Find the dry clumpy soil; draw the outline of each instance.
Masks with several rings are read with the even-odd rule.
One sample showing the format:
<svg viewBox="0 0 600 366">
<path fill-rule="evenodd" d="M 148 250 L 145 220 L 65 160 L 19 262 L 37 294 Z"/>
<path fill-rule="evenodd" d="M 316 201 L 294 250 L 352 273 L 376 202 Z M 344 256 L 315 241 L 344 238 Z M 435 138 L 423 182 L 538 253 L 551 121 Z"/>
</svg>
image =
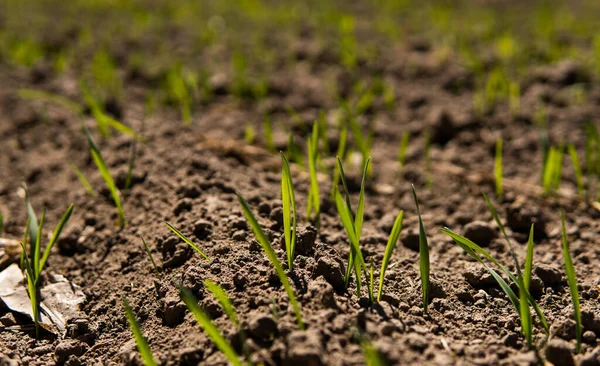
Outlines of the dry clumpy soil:
<svg viewBox="0 0 600 366">
<path fill-rule="evenodd" d="M 33 84 L 30 75 L 4 69 L 0 75 L 0 210 L 5 216 L 5 237 L 22 238 L 27 212 L 18 186 L 26 181 L 36 210 L 47 208 L 48 227 L 53 227 L 71 201 L 75 211 L 49 262 L 48 270 L 62 274 L 83 288 L 87 298 L 83 310 L 88 317 L 71 321 L 65 340 L 48 335 L 36 340 L 32 334 L 5 329 L 0 333 L 0 364 L 47 365 L 141 364 L 120 300 L 127 296 L 158 361 L 164 365 L 226 364 L 225 360 L 192 317 L 178 296 L 176 284 L 181 283 L 192 291 L 228 338 L 236 344 L 235 330 L 213 297 L 201 286 L 204 279 L 213 279 L 227 290 L 247 332 L 252 362 L 274 365 L 359 365 L 364 363 L 358 333 L 365 335 L 388 364 L 469 365 L 535 365 L 542 357 L 557 364 L 597 365 L 598 339 L 600 335 L 598 209 L 575 198 L 574 172 L 565 158 L 565 180 L 559 198 L 542 198 L 537 188 L 541 167 L 538 127 L 531 123 L 539 93 L 558 100 L 571 80 L 563 74 L 577 65 L 560 65 L 546 70 L 550 77 L 530 80 L 523 88 L 522 111 L 515 119 L 504 105 L 483 118 L 472 111 L 473 88 L 448 91 L 444 85 L 469 73 L 455 64 L 436 66 L 429 53 L 407 49 L 386 58 L 418 57 L 426 68 L 420 74 L 391 63 L 382 71 L 397 89 L 397 105 L 392 111 L 377 103 L 359 121 L 374 126 L 373 173 L 367 183 L 363 254 L 378 267 L 397 211 L 405 210 L 404 229 L 385 278 L 384 301 L 369 307 L 365 294 L 357 298 L 354 284 L 343 290 L 343 269 L 350 248 L 334 207 L 328 196 L 333 160 L 325 157 L 321 184 L 323 213 L 320 231 L 301 218 L 294 272 L 289 273 L 308 330 L 300 332 L 281 283 L 246 223 L 234 191 L 243 193 L 283 259 L 279 156 L 243 143 L 245 123 L 254 121 L 258 132 L 264 108 L 285 117 L 285 106 L 292 104 L 301 114 L 294 129 L 301 144 L 320 107 L 334 114 L 335 101 L 321 94 L 320 75 L 335 71 L 337 66 L 279 75 L 279 84 L 296 85 L 267 96 L 263 104 L 239 103 L 223 95 L 197 113 L 191 127 L 184 127 L 174 111 L 160 111 L 148 118 L 143 117 L 144 84 L 131 82 L 122 109 L 122 119 L 148 139 L 139 145 L 132 189 L 123 192 L 127 227 L 116 227 L 116 210 L 90 157 L 79 119 L 61 109 L 15 98 L 16 89 Z M 536 223 L 533 294 L 551 325 L 552 341 L 538 353 L 526 350 L 517 314 L 491 276 L 438 230 L 444 225 L 475 240 L 513 270 L 511 257 L 479 192 L 493 192 L 493 155 L 495 138 L 504 135 L 506 194 L 496 204 L 522 261 L 530 222 Z M 589 83 L 589 106 L 549 100 L 550 136 L 553 141 L 571 141 L 583 154 L 582 122 L 600 114 L 600 88 Z M 559 242 L 559 207 L 566 209 L 570 245 L 579 281 L 585 331 L 582 355 L 573 356 L 575 327 Z M 431 249 L 432 294 L 427 317 L 422 312 L 418 259 L 418 229 L 410 182 L 416 185 Z M 124 185 L 131 139 L 118 134 L 100 144 L 103 153 L 119 187 Z M 299 211 L 305 211 L 309 180 L 304 168 L 293 166 Z M 73 82 L 67 75 L 32 86 L 71 96 Z M 400 135 L 407 130 L 412 136 L 406 167 L 399 173 L 395 159 Z M 163 222 L 170 221 L 204 250 L 212 260 L 206 261 L 170 232 Z M 432 188 L 428 189 L 423 153 L 424 131 L 432 131 Z M 100 194 L 89 197 L 68 163 L 78 165 Z M 143 236 L 163 271 L 157 278 L 140 243 Z M 358 193 L 359 167 L 348 165 L 350 191 Z M 25 321 L 0 308 L 2 326 Z M 337 137 L 331 116 L 331 149 L 335 148 Z M 540 325 L 535 327 L 536 341 L 543 342 Z M 285 148 L 285 136 L 276 134 L 276 142 Z M 95 126 L 90 116 L 83 123 Z"/>
</svg>

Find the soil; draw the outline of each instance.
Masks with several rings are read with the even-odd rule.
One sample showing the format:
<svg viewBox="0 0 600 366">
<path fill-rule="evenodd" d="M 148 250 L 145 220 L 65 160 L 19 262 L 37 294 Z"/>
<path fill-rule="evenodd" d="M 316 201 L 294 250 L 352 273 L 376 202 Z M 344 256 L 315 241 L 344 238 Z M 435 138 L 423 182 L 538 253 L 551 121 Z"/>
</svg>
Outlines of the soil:
<svg viewBox="0 0 600 366">
<path fill-rule="evenodd" d="M 244 219 L 235 191 L 246 198 L 285 263 L 282 241 L 279 156 L 263 147 L 262 116 L 268 111 L 275 122 L 276 149 L 285 149 L 287 135 L 278 125 L 294 130 L 296 142 L 304 146 L 313 120 L 325 109 L 328 117 L 331 151 L 337 147 L 339 103 L 326 92 L 332 74 L 342 90 L 346 73 L 337 61 L 324 63 L 327 49 L 309 38 L 302 40 L 303 49 L 318 55 L 299 60 L 295 68 L 276 70 L 269 80 L 269 93 L 260 101 L 239 101 L 215 86 L 215 98 L 195 111 L 191 127 L 184 126 L 176 109 L 159 109 L 149 117 L 144 115 L 144 102 L 148 84 L 144 78 L 127 80 L 120 118 L 146 138 L 138 147 L 131 190 L 123 190 L 132 138 L 116 133 L 105 141 L 93 133 L 123 195 L 127 226 L 117 227 L 117 212 L 90 155 L 79 117 L 62 108 L 16 98 L 17 89 L 29 87 L 71 97 L 77 94 L 77 80 L 70 73 L 40 79 L 25 70 L 0 66 L 0 210 L 4 215 L 4 238 L 21 239 L 27 218 L 20 184 L 26 181 L 35 210 L 47 209 L 47 228 L 54 227 L 70 202 L 76 205 L 72 216 L 50 259 L 47 271 L 62 274 L 85 290 L 84 318 L 72 320 L 65 339 L 47 334 L 37 340 L 32 332 L 3 328 L 0 333 L 0 364 L 142 365 L 123 311 L 122 296 L 129 300 L 160 365 L 226 364 L 226 359 L 204 333 L 178 296 L 178 283 L 190 289 L 221 330 L 235 344 L 237 331 L 201 282 L 211 278 L 226 289 L 249 337 L 252 363 L 270 365 L 364 365 L 361 336 L 369 340 L 387 364 L 464 365 L 535 365 L 545 360 L 560 364 L 598 365 L 600 325 L 599 209 L 576 196 L 575 173 L 566 156 L 561 190 L 551 198 L 542 196 L 539 185 L 542 161 L 539 128 L 533 121 L 540 94 L 549 99 L 547 106 L 551 142 L 571 141 L 583 157 L 585 145 L 584 122 L 596 122 L 600 112 L 600 89 L 594 81 L 584 81 L 589 101 L 582 106 L 568 98 L 579 64 L 567 62 L 531 69 L 532 77 L 522 86 L 521 111 L 515 117 L 504 103 L 481 117 L 472 107 L 474 87 L 448 90 L 453 80 L 468 80 L 472 74 L 453 59 L 440 64 L 431 49 L 407 45 L 383 51 L 378 62 L 361 64 L 352 78 L 368 80 L 375 71 L 394 86 L 396 105 L 389 109 L 379 98 L 358 120 L 374 130 L 373 173 L 367 180 L 365 223 L 361 242 L 366 262 L 374 262 L 376 279 L 390 229 L 399 210 L 405 210 L 404 228 L 386 274 L 383 301 L 370 306 L 365 291 L 357 298 L 354 281 L 344 290 L 343 272 L 350 246 L 330 197 L 333 154 L 325 156 L 319 178 L 323 210 L 318 231 L 300 214 L 296 268 L 288 273 L 301 307 L 307 330 L 299 330 L 286 293 Z M 535 223 L 535 253 L 532 292 L 551 326 L 551 339 L 548 343 L 538 322 L 533 333 L 540 352 L 527 351 L 517 313 L 492 277 L 439 230 L 444 226 L 473 238 L 514 272 L 511 255 L 480 193 L 494 194 L 494 145 L 500 135 L 504 140 L 505 193 L 493 201 L 506 224 L 519 258 L 524 259 L 529 224 Z M 585 332 L 582 353 L 574 356 L 575 326 L 560 244 L 560 208 L 566 211 L 569 242 L 578 278 Z M 430 247 L 432 292 L 427 315 L 423 315 L 419 268 L 418 224 L 410 183 L 416 186 Z M 306 208 L 309 179 L 307 169 L 295 163 L 292 168 L 299 212 Z M 164 222 L 171 222 L 204 250 L 211 260 L 205 260 L 170 232 Z M 350 157 L 347 171 L 353 202 L 357 202 L 360 166 Z M 407 130 L 411 137 L 406 166 L 399 170 L 396 157 L 401 134 Z M 90 197 L 71 169 L 71 162 L 79 167 L 99 194 Z M 156 276 L 139 238 L 144 237 L 163 272 Z M 426 131 L 431 132 L 431 173 L 423 160 Z M 259 140 L 251 146 L 243 141 L 247 122 L 255 127 Z M 0 322 L 6 326 L 14 316 L 5 308 L 0 308 Z M 300 118 L 294 121 L 286 112 L 287 105 L 297 110 Z M 94 130 L 95 120 L 86 113 L 82 122 Z"/>
</svg>

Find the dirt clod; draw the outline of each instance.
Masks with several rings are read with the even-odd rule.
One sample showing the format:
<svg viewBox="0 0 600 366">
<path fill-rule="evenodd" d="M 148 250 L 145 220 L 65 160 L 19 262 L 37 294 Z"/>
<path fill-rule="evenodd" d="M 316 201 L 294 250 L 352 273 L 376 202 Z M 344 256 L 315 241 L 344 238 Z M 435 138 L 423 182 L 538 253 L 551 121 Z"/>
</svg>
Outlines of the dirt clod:
<svg viewBox="0 0 600 366">
<path fill-rule="evenodd" d="M 553 339 L 547 344 L 545 351 L 545 356 L 547 361 L 555 365 L 568 366 L 574 366 L 575 362 L 572 353 L 572 347 L 570 343 L 561 339 Z"/>
<path fill-rule="evenodd" d="M 483 247 L 487 247 L 492 241 L 496 236 L 496 232 L 492 226 L 489 223 L 481 221 L 475 221 L 466 225 L 464 229 L 464 236 L 479 245 Z"/>
</svg>

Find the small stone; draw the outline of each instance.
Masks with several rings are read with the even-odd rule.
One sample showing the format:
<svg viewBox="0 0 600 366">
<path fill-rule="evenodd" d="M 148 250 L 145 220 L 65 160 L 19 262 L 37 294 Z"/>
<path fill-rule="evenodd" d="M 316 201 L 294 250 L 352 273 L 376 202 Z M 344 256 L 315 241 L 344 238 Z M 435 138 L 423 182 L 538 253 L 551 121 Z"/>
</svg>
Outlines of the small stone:
<svg viewBox="0 0 600 366">
<path fill-rule="evenodd" d="M 596 341 L 596 335 L 593 331 L 589 330 L 588 330 L 584 332 L 582 336 L 583 341 L 587 343 L 595 343 Z"/>
<path fill-rule="evenodd" d="M 255 312 L 248 315 L 248 330 L 251 337 L 261 341 L 271 341 L 275 336 L 277 332 L 277 324 L 270 315 L 268 315 L 261 313 Z"/>
<path fill-rule="evenodd" d="M 561 283 L 562 277 L 561 271 L 557 268 L 546 264 L 539 263 L 534 267 L 534 272 L 542 281 L 545 287 L 551 287 L 557 285 Z"/>
<path fill-rule="evenodd" d="M 548 344 L 546 348 L 545 353 L 546 360 L 554 365 L 567 366 L 575 366 L 575 364 L 572 353 L 572 347 L 567 341 L 557 338 L 551 340 Z"/>
<path fill-rule="evenodd" d="M 465 231 L 465 237 L 479 245 L 483 247 L 487 247 L 492 241 L 496 236 L 496 233 L 493 227 L 489 223 L 482 221 L 475 221 L 466 225 L 464 229 Z"/>
<path fill-rule="evenodd" d="M 58 344 L 55 350 L 55 354 L 57 359 L 57 363 L 61 364 L 65 362 L 71 355 L 80 356 L 87 351 L 88 345 L 79 341 L 73 340 L 65 340 Z"/>
<path fill-rule="evenodd" d="M 232 240 L 237 241 L 245 241 L 246 239 L 246 232 L 243 230 L 236 230 L 232 236 Z"/>
<path fill-rule="evenodd" d="M 244 218 L 238 217 L 234 217 L 230 222 L 233 229 L 244 230 L 248 228 L 247 223 Z"/>
<path fill-rule="evenodd" d="M 17 321 L 13 314 L 9 312 L 0 318 L 0 323 L 5 326 L 7 327 L 11 327 L 12 326 L 17 325 Z"/>
</svg>

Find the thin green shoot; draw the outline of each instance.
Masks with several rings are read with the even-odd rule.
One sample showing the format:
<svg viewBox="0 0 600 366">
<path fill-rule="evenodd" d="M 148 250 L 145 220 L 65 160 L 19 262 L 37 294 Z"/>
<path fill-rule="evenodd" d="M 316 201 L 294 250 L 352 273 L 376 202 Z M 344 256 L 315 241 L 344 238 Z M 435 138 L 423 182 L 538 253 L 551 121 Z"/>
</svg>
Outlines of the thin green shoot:
<svg viewBox="0 0 600 366">
<path fill-rule="evenodd" d="M 404 131 L 402 135 L 400 144 L 399 148 L 398 157 L 399 169 L 401 169 L 405 166 L 407 154 L 408 147 L 410 140 L 410 132 L 408 131 Z"/>
<path fill-rule="evenodd" d="M 78 179 L 90 196 L 94 197 L 97 196 L 97 193 L 93 188 L 81 170 L 72 162 L 71 161 L 71 166 Z"/>
<path fill-rule="evenodd" d="M 361 347 L 365 361 L 366 366 L 385 366 L 386 364 L 382 359 L 379 353 L 375 348 L 368 340 L 364 339 L 361 343 Z"/>
<path fill-rule="evenodd" d="M 543 190 L 546 195 L 551 193 L 555 191 L 559 188 L 561 182 L 562 168 L 562 164 L 564 152 L 564 148 L 562 144 L 561 146 L 550 146 L 547 157 L 544 164 L 544 172 L 542 184 Z"/>
<path fill-rule="evenodd" d="M 88 140 L 92 157 L 108 188 L 110 192 L 118 211 L 119 223 L 121 227 L 125 226 L 126 222 L 124 211 L 121 202 L 120 193 L 118 190 L 110 173 L 107 165 L 101 154 L 100 150 L 94 141 L 88 128 L 84 124 L 84 130 Z"/>
<path fill-rule="evenodd" d="M 275 151 L 275 146 L 273 134 L 273 125 L 270 117 L 266 113 L 263 120 L 263 130 L 265 141 L 266 146 L 269 151 Z"/>
<path fill-rule="evenodd" d="M 584 182 L 582 170 L 576 149 L 573 144 L 568 144 L 568 152 L 572 162 L 575 174 L 576 180 L 577 191 L 579 196 L 583 197 L 584 193 Z"/>
<path fill-rule="evenodd" d="M 239 202 L 242 207 L 245 216 L 249 224 L 252 229 L 257 240 L 275 269 L 280 280 L 289 298 L 289 300 L 294 310 L 300 329 L 304 329 L 304 325 L 299 305 L 297 301 L 290 283 L 280 262 L 268 238 L 252 212 L 248 204 L 240 193 L 236 192 Z"/>
<path fill-rule="evenodd" d="M 101 105 L 94 97 L 89 90 L 86 83 L 82 81 L 81 88 L 86 102 L 89 107 L 94 118 L 97 124 L 98 130 L 102 137 L 107 137 L 111 134 L 109 128 L 112 128 L 124 134 L 130 135 L 138 139 L 142 139 L 134 130 L 113 118 L 106 114 L 103 107 Z"/>
<path fill-rule="evenodd" d="M 401 211 L 396 218 L 389 237 L 386 247 L 384 255 L 380 272 L 379 285 L 377 297 L 377 302 L 381 301 L 383 290 L 384 279 L 386 271 L 394 249 L 397 243 L 400 234 L 402 230 L 402 226 L 404 213 L 405 212 Z"/>
<path fill-rule="evenodd" d="M 499 137 L 496 142 L 495 155 L 495 167 L 494 171 L 495 175 L 495 183 L 496 193 L 497 197 L 501 197 L 503 193 L 503 167 L 502 163 L 503 147 L 503 142 L 502 137 Z"/>
<path fill-rule="evenodd" d="M 145 251 L 154 269 L 157 276 L 160 276 L 160 271 L 156 264 L 149 248 L 143 237 L 140 237 L 141 240 Z"/>
<path fill-rule="evenodd" d="M 245 128 L 244 131 L 244 140 L 246 144 L 250 145 L 254 143 L 255 142 L 256 134 L 254 128 L 251 124 L 247 123 Z"/>
<path fill-rule="evenodd" d="M 423 304 L 424 314 L 426 315 L 428 311 L 428 307 L 430 290 L 430 260 L 429 249 L 425 229 L 421 217 L 418 199 L 414 185 L 412 185 L 412 191 L 418 215 L 419 225 L 419 243 L 420 269 L 421 281 L 423 296 Z"/>
<path fill-rule="evenodd" d="M 234 308 L 227 294 L 223 288 L 217 283 L 209 279 L 203 281 L 204 286 L 217 300 L 222 307 L 229 318 L 238 328 L 240 323 Z"/>
<path fill-rule="evenodd" d="M 201 255 L 203 257 L 208 261 L 210 261 L 209 257 L 200 249 L 200 247 L 195 244 L 169 222 L 165 222 L 166 226 L 175 234 L 182 240 Z"/>
<path fill-rule="evenodd" d="M 21 243 L 23 247 L 23 248 L 27 248 L 30 226 L 31 218 L 28 216 L 24 233 L 23 239 Z M 26 255 L 26 251 L 22 249 L 20 256 L 20 261 L 19 266 L 21 270 L 25 270 L 26 268 L 26 261 L 25 263 Z"/>
<path fill-rule="evenodd" d="M 131 186 L 133 173 L 133 170 L 135 166 L 137 151 L 137 141 L 133 139 L 130 150 L 130 154 L 128 162 L 128 170 L 126 176 L 124 187 L 125 190 L 129 190 Z"/>
<path fill-rule="evenodd" d="M 30 220 L 29 230 L 30 240 L 33 244 L 37 240 L 38 228 L 38 220 L 31 202 L 29 194 L 28 189 L 25 183 L 22 183 L 22 188 L 25 193 L 25 199 L 28 216 Z"/>
<path fill-rule="evenodd" d="M 580 303 L 577 284 L 577 279 L 575 270 L 569 250 L 566 229 L 565 218 L 565 214 L 564 210 L 561 210 L 561 241 L 564 261 L 565 263 L 565 269 L 572 299 L 574 311 L 574 317 L 576 325 L 576 353 L 581 353 L 581 341 L 583 328 L 582 325 L 582 319 L 580 307 Z"/>
<path fill-rule="evenodd" d="M 157 364 L 155 360 L 149 345 L 144 336 L 133 312 L 126 298 L 123 296 L 123 306 L 125 310 L 126 317 L 135 339 L 138 350 L 139 351 L 145 366 L 156 366 Z"/>
<path fill-rule="evenodd" d="M 281 152 L 282 163 L 281 196 L 283 213 L 284 235 L 289 271 L 293 269 L 293 261 L 295 252 L 296 240 L 297 218 L 294 189 L 291 177 L 291 173 L 288 160 L 283 152 Z"/>
<path fill-rule="evenodd" d="M 197 321 L 209 337 L 217 347 L 226 357 L 231 364 L 237 366 L 242 366 L 237 354 L 231 345 L 214 324 L 207 313 L 199 307 L 197 299 L 187 290 L 181 287 L 180 292 L 180 296 Z"/>
<path fill-rule="evenodd" d="M 533 260 L 534 230 L 534 224 L 531 224 L 530 233 L 527 246 L 527 251 L 522 282 L 522 287 L 527 291 L 519 291 L 520 309 L 520 313 L 522 330 L 526 338 L 528 348 L 531 349 L 533 345 L 533 325 L 526 292 L 530 291 L 530 286 L 532 274 Z"/>
<path fill-rule="evenodd" d="M 343 159 L 345 155 L 346 150 L 347 134 L 347 129 L 343 126 L 340 131 L 340 135 L 339 139 L 337 152 L 336 156 L 341 159 Z M 335 200 L 335 193 L 338 188 L 340 176 L 340 169 L 334 169 L 334 172 L 332 182 L 331 200 Z"/>
<path fill-rule="evenodd" d="M 319 158 L 318 144 L 319 140 L 319 131 L 317 121 L 313 125 L 312 135 L 307 142 L 309 172 L 310 174 L 310 187 L 307 206 L 307 220 L 313 223 L 316 223 L 317 229 L 320 225 L 320 209 L 321 211 L 319 184 L 317 178 L 317 166 Z"/>
</svg>

